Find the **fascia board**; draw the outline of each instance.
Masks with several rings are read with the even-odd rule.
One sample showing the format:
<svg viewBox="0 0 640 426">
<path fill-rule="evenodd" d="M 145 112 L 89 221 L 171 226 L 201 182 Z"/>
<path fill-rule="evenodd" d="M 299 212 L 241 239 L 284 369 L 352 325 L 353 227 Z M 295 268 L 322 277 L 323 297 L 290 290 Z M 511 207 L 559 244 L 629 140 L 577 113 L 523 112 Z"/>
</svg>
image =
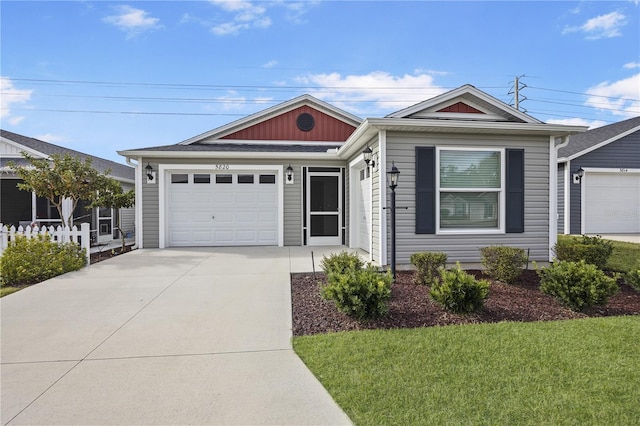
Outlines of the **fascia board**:
<svg viewBox="0 0 640 426">
<path fill-rule="evenodd" d="M 230 159 L 234 158 L 245 159 L 310 159 L 324 159 L 333 160 L 340 159 L 333 149 L 332 152 L 311 153 L 289 152 L 259 152 L 215 151 L 118 151 L 119 155 L 129 158 L 145 157 L 146 158 L 177 158 L 184 159 L 188 158 L 211 159 Z"/>
<path fill-rule="evenodd" d="M 12 140 L 4 137 L 0 137 L 0 140 L 19 149 L 21 151 L 27 152 L 28 153 L 34 156 L 39 157 L 46 159 L 50 159 L 49 155 L 36 150 L 32 149 Z"/>
<path fill-rule="evenodd" d="M 584 155 L 600 148 L 618 140 L 635 132 L 640 131 L 640 126 L 630 129 L 615 136 L 583 150 L 573 154 L 566 158 L 568 161 L 573 160 Z"/>
</svg>

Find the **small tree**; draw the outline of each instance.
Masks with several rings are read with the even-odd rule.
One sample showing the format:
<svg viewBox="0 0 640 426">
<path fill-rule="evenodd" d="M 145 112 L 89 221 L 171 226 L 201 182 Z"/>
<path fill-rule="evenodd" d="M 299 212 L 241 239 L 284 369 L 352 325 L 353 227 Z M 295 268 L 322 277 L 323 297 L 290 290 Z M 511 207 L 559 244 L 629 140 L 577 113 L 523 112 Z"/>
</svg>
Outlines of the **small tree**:
<svg viewBox="0 0 640 426">
<path fill-rule="evenodd" d="M 124 191 L 120 183 L 112 178 L 101 176 L 97 192 L 94 199 L 89 207 L 101 207 L 115 209 L 118 211 L 116 226 L 120 234 L 122 243 L 122 250 L 125 250 L 125 236 L 121 226 L 121 218 L 120 209 L 133 207 L 135 202 L 135 194 L 134 190 Z"/>
<path fill-rule="evenodd" d="M 99 188 L 103 185 L 103 180 L 111 171 L 106 169 L 104 176 L 91 166 L 91 158 L 85 158 L 83 162 L 80 158 L 69 155 L 52 154 L 50 159 L 39 159 L 23 152 L 23 157 L 29 161 L 30 165 L 26 166 L 18 166 L 12 162 L 8 164 L 24 182 L 17 185 L 19 189 L 27 191 L 34 192 L 37 196 L 46 198 L 55 205 L 64 226 L 72 227 L 73 212 L 80 200 L 91 202 L 93 201 Z M 62 204 L 64 199 L 71 200 L 72 206 L 68 216 L 63 216 Z"/>
</svg>

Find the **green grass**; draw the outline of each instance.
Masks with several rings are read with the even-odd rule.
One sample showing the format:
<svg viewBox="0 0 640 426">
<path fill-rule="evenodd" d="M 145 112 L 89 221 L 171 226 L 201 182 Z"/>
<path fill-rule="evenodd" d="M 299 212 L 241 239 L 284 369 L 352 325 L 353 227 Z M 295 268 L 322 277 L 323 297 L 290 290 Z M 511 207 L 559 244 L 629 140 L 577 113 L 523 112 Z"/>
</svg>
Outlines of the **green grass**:
<svg viewBox="0 0 640 426">
<path fill-rule="evenodd" d="M 606 265 L 606 270 L 621 272 L 627 272 L 637 265 L 637 263 L 640 259 L 640 244 L 619 241 L 607 240 L 613 244 L 613 252 Z M 558 235 L 558 240 L 576 238 L 581 238 L 578 236 L 562 235 Z"/>
<path fill-rule="evenodd" d="M 545 425 L 613 425 L 636 425 L 640 416 L 640 345 L 640 317 L 609 317 L 554 322 L 485 324 L 409 329 L 350 332 L 298 337 L 293 340 L 294 349 L 356 425 L 436 425 L 440 424 Z"/>
<path fill-rule="evenodd" d="M 3 286 L 1 287 L 0 288 L 0 298 L 13 293 L 22 289 L 22 287 L 19 287 Z"/>
</svg>

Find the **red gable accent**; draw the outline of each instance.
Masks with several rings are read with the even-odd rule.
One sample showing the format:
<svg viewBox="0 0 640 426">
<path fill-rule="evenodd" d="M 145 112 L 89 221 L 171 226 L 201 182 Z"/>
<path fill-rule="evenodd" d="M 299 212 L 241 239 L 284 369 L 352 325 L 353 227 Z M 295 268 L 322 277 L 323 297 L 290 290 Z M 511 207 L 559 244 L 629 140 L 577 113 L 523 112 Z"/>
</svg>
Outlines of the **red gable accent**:
<svg viewBox="0 0 640 426">
<path fill-rule="evenodd" d="M 220 139 L 249 140 L 275 140 L 298 141 L 328 141 L 345 142 L 355 129 L 355 127 L 308 106 L 303 106 L 257 124 L 223 137 Z M 307 113 L 313 116 L 315 123 L 313 129 L 307 132 L 299 130 L 296 123 L 298 116 L 303 113 Z"/>
<path fill-rule="evenodd" d="M 440 112 L 464 113 L 473 113 L 482 114 L 484 113 L 462 102 L 459 102 L 450 106 L 437 111 Z"/>
</svg>

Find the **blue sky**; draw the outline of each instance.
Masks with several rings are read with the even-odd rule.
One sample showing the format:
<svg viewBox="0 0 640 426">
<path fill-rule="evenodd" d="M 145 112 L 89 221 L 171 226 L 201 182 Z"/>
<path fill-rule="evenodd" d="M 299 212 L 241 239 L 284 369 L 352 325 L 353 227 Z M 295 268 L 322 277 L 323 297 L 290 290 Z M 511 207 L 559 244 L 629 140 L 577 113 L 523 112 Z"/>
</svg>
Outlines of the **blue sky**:
<svg viewBox="0 0 640 426">
<path fill-rule="evenodd" d="M 2 1 L 0 5 L 1 27 L 1 128 L 123 163 L 116 150 L 176 143 L 302 94 L 308 93 L 360 117 L 380 117 L 464 84 L 472 85 L 512 105 L 514 78 L 522 75 L 521 107 L 535 117 L 546 122 L 599 126 L 640 115 L 640 14 L 638 1 L 446 1 L 149 1 Z"/>
</svg>

